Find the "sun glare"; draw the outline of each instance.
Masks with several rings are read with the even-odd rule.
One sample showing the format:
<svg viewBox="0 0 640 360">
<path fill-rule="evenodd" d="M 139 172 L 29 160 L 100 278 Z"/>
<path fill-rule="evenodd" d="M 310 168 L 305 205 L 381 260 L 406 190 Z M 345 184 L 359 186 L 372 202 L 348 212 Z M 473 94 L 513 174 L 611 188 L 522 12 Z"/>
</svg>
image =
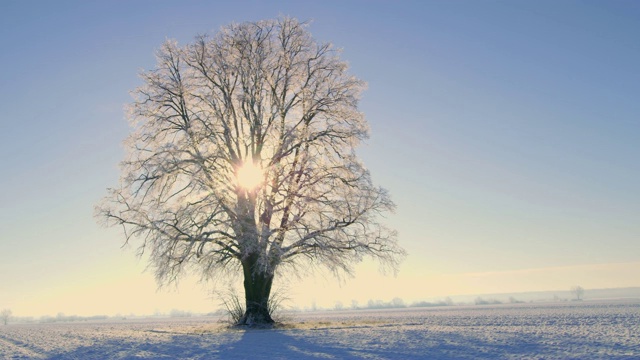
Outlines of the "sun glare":
<svg viewBox="0 0 640 360">
<path fill-rule="evenodd" d="M 260 166 L 255 164 L 251 160 L 238 169 L 237 176 L 238 184 L 243 188 L 250 190 L 256 188 L 263 180 L 263 171 Z"/>
</svg>

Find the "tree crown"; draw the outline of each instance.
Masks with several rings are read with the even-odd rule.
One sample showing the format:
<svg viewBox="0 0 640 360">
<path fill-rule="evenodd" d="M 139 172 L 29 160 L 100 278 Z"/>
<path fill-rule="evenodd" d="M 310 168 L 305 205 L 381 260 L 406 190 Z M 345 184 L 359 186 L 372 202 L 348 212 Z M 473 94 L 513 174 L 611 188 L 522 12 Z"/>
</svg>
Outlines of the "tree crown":
<svg viewBox="0 0 640 360">
<path fill-rule="evenodd" d="M 127 140 L 128 158 L 123 162 L 120 186 L 109 190 L 109 195 L 98 208 L 98 215 L 108 223 L 122 225 L 127 239 L 141 238 L 139 253 L 149 252 L 158 281 L 172 281 L 187 268 L 195 268 L 206 278 L 235 268 L 249 258 L 255 259 L 260 271 L 272 272 L 283 265 L 318 264 L 337 274 L 352 271 L 352 265 L 367 255 L 378 258 L 383 265 L 395 269 L 404 252 L 397 244 L 395 232 L 386 228 L 379 220 L 381 214 L 395 209 L 387 191 L 373 185 L 369 173 L 356 157 L 355 148 L 368 134 L 367 124 L 357 105 L 365 83 L 347 73 L 347 65 L 331 45 L 315 42 L 303 24 L 291 17 L 225 26 L 214 37 L 198 36 L 194 43 L 182 46 L 168 40 L 157 52 L 157 68 L 141 73 L 143 85 L 134 91 L 134 101 L 128 109 L 134 130 Z"/>
</svg>

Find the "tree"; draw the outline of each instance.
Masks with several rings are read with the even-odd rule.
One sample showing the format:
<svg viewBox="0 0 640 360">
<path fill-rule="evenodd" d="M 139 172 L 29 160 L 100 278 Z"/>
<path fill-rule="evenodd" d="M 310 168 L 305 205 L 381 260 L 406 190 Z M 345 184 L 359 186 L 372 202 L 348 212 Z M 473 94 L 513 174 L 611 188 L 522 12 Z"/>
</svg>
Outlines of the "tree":
<svg viewBox="0 0 640 360">
<path fill-rule="evenodd" d="M 128 156 L 122 164 L 121 181 L 97 208 L 98 216 L 108 225 L 122 225 L 127 243 L 134 238 L 140 239 L 138 254 L 148 253 L 159 285 L 174 282 L 185 272 L 194 271 L 206 279 L 242 273 L 246 310 L 239 323 L 272 322 L 268 304 L 275 274 L 324 267 L 337 276 L 352 274 L 353 266 L 366 255 L 378 259 L 384 268 L 395 270 L 405 251 L 397 245 L 396 233 L 381 224 L 381 215 L 395 208 L 385 188 L 374 186 L 369 173 L 355 155 L 355 147 L 368 136 L 367 124 L 357 102 L 365 84 L 347 73 L 347 65 L 331 45 L 315 42 L 303 23 L 291 18 L 229 25 L 212 37 L 198 36 L 194 43 L 180 47 L 175 41 L 167 41 L 157 53 L 157 68 L 142 73 L 143 85 L 135 91 L 129 114 L 134 130 L 126 142 Z"/>
<path fill-rule="evenodd" d="M 391 307 L 398 308 L 406 307 L 406 305 L 402 298 L 396 297 L 392 299 L 391 303 Z"/>
<path fill-rule="evenodd" d="M 585 291 L 583 287 L 579 286 L 573 286 L 571 289 L 571 293 L 575 296 L 575 300 L 580 301 L 582 300 Z"/>
<path fill-rule="evenodd" d="M 9 309 L 2 309 L 4 310 L 0 311 L 0 318 L 5 326 L 7 324 L 12 315 L 12 311 Z"/>
</svg>

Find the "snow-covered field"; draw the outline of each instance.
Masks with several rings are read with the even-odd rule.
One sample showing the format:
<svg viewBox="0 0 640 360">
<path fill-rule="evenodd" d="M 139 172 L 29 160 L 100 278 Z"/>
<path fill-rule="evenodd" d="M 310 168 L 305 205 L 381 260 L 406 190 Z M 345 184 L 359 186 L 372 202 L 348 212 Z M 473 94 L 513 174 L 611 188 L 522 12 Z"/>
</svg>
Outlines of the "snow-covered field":
<svg viewBox="0 0 640 360">
<path fill-rule="evenodd" d="M 212 318 L 154 319 L 54 324 L 16 324 L 0 327 L 0 358 L 5 359 L 164 359 L 445 359 L 640 359 L 640 300 L 542 304 L 523 304 L 372 311 L 366 310 L 335 312 L 301 313 L 286 315 L 286 325 L 270 330 L 245 330 L 231 329 Z"/>
</svg>

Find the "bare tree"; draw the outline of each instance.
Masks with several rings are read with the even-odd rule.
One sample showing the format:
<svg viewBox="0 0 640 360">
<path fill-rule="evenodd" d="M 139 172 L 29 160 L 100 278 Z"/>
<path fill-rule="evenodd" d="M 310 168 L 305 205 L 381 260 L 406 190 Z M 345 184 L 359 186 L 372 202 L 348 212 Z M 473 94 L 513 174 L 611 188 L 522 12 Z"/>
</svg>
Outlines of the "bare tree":
<svg viewBox="0 0 640 360">
<path fill-rule="evenodd" d="M 401 308 L 406 307 L 404 300 L 398 297 L 396 297 L 392 299 L 391 303 L 391 307 L 396 308 Z"/>
<path fill-rule="evenodd" d="M 159 284 L 174 282 L 187 270 L 195 271 L 205 279 L 237 273 L 243 275 L 246 309 L 239 323 L 272 322 L 268 304 L 275 273 L 323 266 L 338 276 L 352 273 L 352 266 L 366 256 L 377 258 L 385 268 L 396 269 L 405 252 L 397 245 L 395 232 L 386 228 L 380 221 L 380 215 L 395 209 L 387 191 L 373 185 L 369 173 L 356 157 L 355 147 L 368 136 L 367 122 L 358 110 L 358 98 L 365 84 L 347 73 L 347 65 L 331 45 L 315 42 L 303 23 L 289 17 L 251 23 L 233 24 L 223 28 L 213 37 L 199 36 L 194 43 L 182 47 L 168 40 L 157 53 L 157 68 L 141 74 L 145 83 L 134 92 L 135 100 L 128 113 L 135 129 L 127 141 L 128 157 L 122 164 L 121 182 L 97 208 L 98 215 L 108 225 L 122 225 L 127 243 L 133 238 L 140 239 L 139 254 L 148 253 Z"/>
<path fill-rule="evenodd" d="M 579 301 L 583 299 L 584 293 L 585 291 L 583 287 L 579 286 L 575 286 L 571 288 L 571 293 L 575 296 L 575 300 L 577 300 Z"/>
<path fill-rule="evenodd" d="M 2 309 L 4 310 L 0 311 L 0 318 L 5 326 L 6 324 L 7 326 L 9 319 L 10 319 L 12 315 L 12 311 L 9 309 Z"/>
</svg>

